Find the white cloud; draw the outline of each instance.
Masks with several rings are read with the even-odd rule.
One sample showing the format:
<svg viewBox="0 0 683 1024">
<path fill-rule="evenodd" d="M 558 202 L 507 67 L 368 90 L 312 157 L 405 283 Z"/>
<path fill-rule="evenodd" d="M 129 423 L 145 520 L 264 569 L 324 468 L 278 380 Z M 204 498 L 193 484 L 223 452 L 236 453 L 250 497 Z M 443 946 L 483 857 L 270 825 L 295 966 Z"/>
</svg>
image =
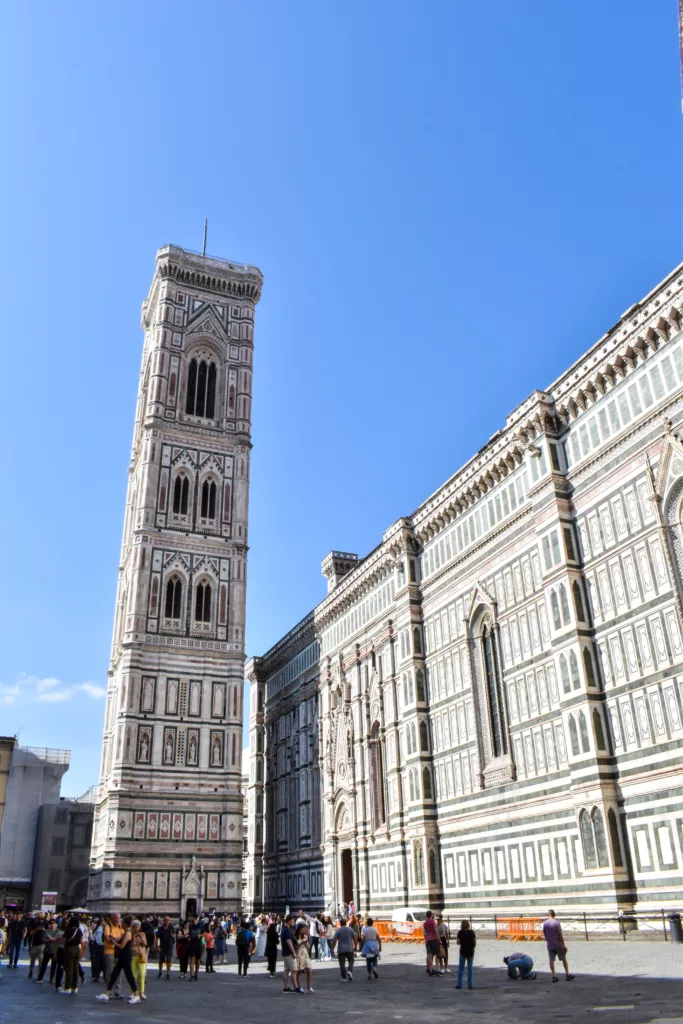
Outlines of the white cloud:
<svg viewBox="0 0 683 1024">
<path fill-rule="evenodd" d="M 72 690 L 53 690 L 44 692 L 38 694 L 37 700 L 43 702 L 57 703 L 67 701 L 71 699 L 73 694 Z"/>
<path fill-rule="evenodd" d="M 106 688 L 100 685 L 89 682 L 84 682 L 74 687 L 75 690 L 85 691 L 91 699 L 98 699 L 106 695 Z"/>
<path fill-rule="evenodd" d="M 36 689 L 39 694 L 47 690 L 51 690 L 61 685 L 60 680 L 49 676 L 48 678 L 36 679 Z"/>
<path fill-rule="evenodd" d="M 5 705 L 9 705 L 14 704 L 19 693 L 19 686 L 17 685 L 9 686 L 0 682 L 0 704 Z"/>
</svg>

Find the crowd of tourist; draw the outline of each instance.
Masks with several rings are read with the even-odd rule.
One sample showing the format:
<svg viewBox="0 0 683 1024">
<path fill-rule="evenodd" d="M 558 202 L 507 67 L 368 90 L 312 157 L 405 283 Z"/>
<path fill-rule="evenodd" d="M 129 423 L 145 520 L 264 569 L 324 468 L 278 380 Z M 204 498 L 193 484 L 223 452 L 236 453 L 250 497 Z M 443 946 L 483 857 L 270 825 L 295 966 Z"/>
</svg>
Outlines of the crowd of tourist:
<svg viewBox="0 0 683 1024">
<path fill-rule="evenodd" d="M 122 978 L 130 988 L 129 1004 L 147 1000 L 146 983 L 151 964 L 158 965 L 157 980 L 170 981 L 173 961 L 177 961 L 180 979 L 198 983 L 201 965 L 207 974 L 215 973 L 215 965 L 227 963 L 228 941 L 234 940 L 239 978 L 246 978 L 252 958 L 267 962 L 267 977 L 274 978 L 279 954 L 282 961 L 283 993 L 313 994 L 313 963 L 338 958 L 341 982 L 353 982 L 356 955 L 364 959 L 367 981 L 379 980 L 378 964 L 382 948 L 381 934 L 372 918 L 356 914 L 353 907 L 344 905 L 337 921 L 323 914 L 261 915 L 258 919 L 235 914 L 194 915 L 187 920 L 173 923 L 170 917 L 139 916 L 113 914 L 100 917 L 71 913 L 59 916 L 14 913 L 7 919 L 0 916 L 0 956 L 7 954 L 7 968 L 17 970 L 21 948 L 27 949 L 29 962 L 28 979 L 42 985 L 47 980 L 60 995 L 75 995 L 86 981 L 83 962 L 89 954 L 91 981 L 105 986 L 97 1000 L 122 999 Z M 450 974 L 449 953 L 452 943 L 451 929 L 443 917 L 428 911 L 422 927 L 426 950 L 426 972 L 431 978 Z M 466 969 L 468 989 L 473 989 L 476 936 L 468 920 L 463 920 L 454 938 L 458 953 L 456 989 L 462 989 Z M 569 970 L 566 945 L 560 923 L 551 909 L 543 926 L 553 983 L 557 982 L 556 959 L 562 963 L 567 981 L 575 979 Z M 530 954 L 516 951 L 503 958 L 510 979 L 533 980 L 536 976 Z"/>
</svg>

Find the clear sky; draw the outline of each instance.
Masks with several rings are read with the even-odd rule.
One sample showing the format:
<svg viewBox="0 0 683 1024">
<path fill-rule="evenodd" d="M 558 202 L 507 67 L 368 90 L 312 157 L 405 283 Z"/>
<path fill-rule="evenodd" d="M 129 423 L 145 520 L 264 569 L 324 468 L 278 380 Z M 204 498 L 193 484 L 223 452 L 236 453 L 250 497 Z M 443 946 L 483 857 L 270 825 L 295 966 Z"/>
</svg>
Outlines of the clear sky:
<svg viewBox="0 0 683 1024">
<path fill-rule="evenodd" d="M 420 5 L 402 0 L 254 0 L 28 3 L 4 7 L 0 62 L 4 153 L 0 163 L 3 317 L 3 500 L 0 504 L 0 734 L 19 731 L 22 744 L 72 747 L 74 758 L 62 790 L 75 795 L 96 780 L 129 450 L 142 343 L 138 312 L 153 274 L 155 250 L 166 242 L 199 249 L 204 216 L 209 216 L 209 253 L 259 265 L 266 280 L 256 319 L 247 652 L 261 654 L 325 594 L 319 562 L 333 548 L 366 554 L 395 519 L 412 511 L 487 440 L 534 387 L 545 387 L 681 260 L 681 108 L 675 0 L 552 0 L 430 0 Z"/>
</svg>

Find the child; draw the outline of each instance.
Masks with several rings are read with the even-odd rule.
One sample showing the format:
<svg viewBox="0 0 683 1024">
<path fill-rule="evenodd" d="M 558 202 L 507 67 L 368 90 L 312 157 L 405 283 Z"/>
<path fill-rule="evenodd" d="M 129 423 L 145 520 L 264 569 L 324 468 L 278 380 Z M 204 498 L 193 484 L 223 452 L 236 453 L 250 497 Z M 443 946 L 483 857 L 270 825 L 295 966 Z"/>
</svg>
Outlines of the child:
<svg viewBox="0 0 683 1024">
<path fill-rule="evenodd" d="M 297 952 L 296 959 L 296 967 L 294 980 L 295 984 L 295 990 L 299 993 L 304 993 L 301 984 L 301 975 L 305 970 L 307 985 L 307 989 L 308 993 L 313 993 L 312 980 L 312 971 L 308 948 L 309 936 L 306 925 L 302 924 L 295 930 L 295 944 Z"/>
<path fill-rule="evenodd" d="M 460 948 L 460 953 L 456 988 L 461 990 L 464 967 L 466 961 L 468 970 L 468 989 L 473 989 L 473 962 L 474 952 L 476 945 L 476 937 L 474 931 L 471 929 L 469 920 L 463 920 L 459 931 L 456 938 L 456 941 Z"/>
</svg>

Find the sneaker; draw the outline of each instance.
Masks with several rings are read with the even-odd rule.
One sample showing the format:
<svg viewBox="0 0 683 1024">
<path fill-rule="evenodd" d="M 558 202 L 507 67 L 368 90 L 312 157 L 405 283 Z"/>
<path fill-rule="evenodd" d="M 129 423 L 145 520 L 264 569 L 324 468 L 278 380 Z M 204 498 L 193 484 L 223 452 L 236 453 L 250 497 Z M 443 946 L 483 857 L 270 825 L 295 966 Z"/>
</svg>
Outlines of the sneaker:
<svg viewBox="0 0 683 1024">
<path fill-rule="evenodd" d="M 161 980 L 163 975 L 162 974 L 160 971 L 158 975 L 158 980 Z"/>
<path fill-rule="evenodd" d="M 450 969 L 448 968 L 446 968 L 444 973 L 452 974 L 450 973 L 452 973 Z"/>
<path fill-rule="evenodd" d="M 373 969 L 372 971 L 372 975 L 373 975 L 375 979 L 378 979 L 378 974 L 377 970 Z"/>
<path fill-rule="evenodd" d="M 353 981 L 353 974 L 351 970 L 349 970 L 348 969 L 347 974 L 348 981 Z"/>
<path fill-rule="evenodd" d="M 147 998 L 145 994 L 141 994 L 140 997 L 142 1000 L 146 1001 Z"/>
<path fill-rule="evenodd" d="M 34 983 L 37 984 L 44 984 L 43 979 L 35 979 Z"/>
<path fill-rule="evenodd" d="M 314 993 L 315 990 L 311 987 L 307 989 L 307 991 L 309 994 Z"/>
<path fill-rule="evenodd" d="M 78 988 L 76 988 L 71 990 L 71 994 L 73 995 L 78 993 Z"/>
<path fill-rule="evenodd" d="M 304 994 L 304 990 L 300 987 L 297 987 L 294 991 L 299 994 Z"/>
<path fill-rule="evenodd" d="M 105 1002 L 109 1001 L 110 996 L 105 993 L 101 993 L 95 997 L 97 1001 Z"/>
<path fill-rule="evenodd" d="M 141 1000 L 139 995 L 131 995 L 131 996 L 128 1000 L 129 1005 L 130 1004 L 135 1004 L 140 1003 Z"/>
<path fill-rule="evenodd" d="M 456 989 L 461 989 L 462 987 L 462 985 L 458 984 L 455 985 Z"/>
<path fill-rule="evenodd" d="M 347 978 L 345 977 L 341 977 L 340 980 L 341 983 L 345 983 L 347 982 Z"/>
<path fill-rule="evenodd" d="M 71 996 L 71 990 L 62 989 L 58 989 L 61 995 L 62 994 Z"/>
<path fill-rule="evenodd" d="M 528 975 L 528 980 L 533 980 L 536 978 L 537 974 L 537 973 L 535 970 Z"/>
<path fill-rule="evenodd" d="M 555 983 L 559 982 L 559 981 L 558 977 L 554 975 L 553 977 L 552 975 L 552 982 Z"/>
<path fill-rule="evenodd" d="M 566 977 L 566 981 L 571 981 L 575 979 L 575 975 L 571 974 L 567 974 Z"/>
</svg>

